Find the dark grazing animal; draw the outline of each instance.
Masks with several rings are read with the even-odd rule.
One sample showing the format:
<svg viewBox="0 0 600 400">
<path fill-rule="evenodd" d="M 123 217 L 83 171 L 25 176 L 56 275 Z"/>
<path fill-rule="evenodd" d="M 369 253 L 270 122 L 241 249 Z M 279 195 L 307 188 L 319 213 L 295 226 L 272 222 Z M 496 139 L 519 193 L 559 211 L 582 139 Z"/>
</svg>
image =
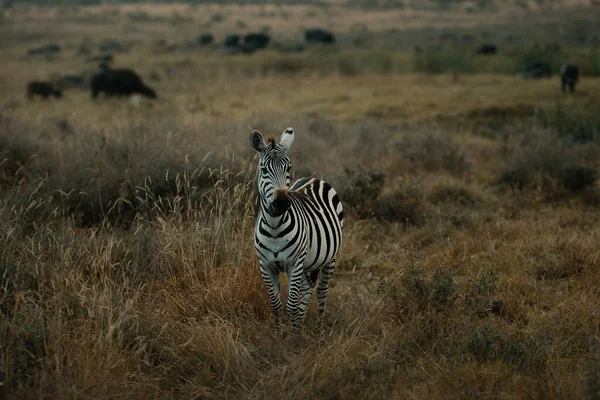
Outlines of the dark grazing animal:
<svg viewBox="0 0 600 400">
<path fill-rule="evenodd" d="M 257 50 L 266 48 L 268 45 L 271 39 L 268 34 L 262 33 L 249 33 L 244 36 L 243 47 L 242 46 L 243 51 L 248 52 L 253 52 Z"/>
<path fill-rule="evenodd" d="M 98 72 L 93 75 L 90 82 L 92 97 L 96 98 L 98 94 L 103 92 L 108 96 L 126 96 L 137 93 L 149 98 L 156 98 L 157 96 L 154 90 L 144 84 L 139 76 L 133 71 L 129 69 L 110 69 L 103 66 Z"/>
<path fill-rule="evenodd" d="M 323 43 L 330 44 L 335 43 L 335 36 L 330 32 L 323 29 L 318 28 L 316 29 L 311 29 L 305 30 L 305 40 L 310 43 Z"/>
<path fill-rule="evenodd" d="M 40 96 L 42 99 L 46 99 L 52 96 L 58 98 L 62 97 L 62 91 L 54 86 L 52 83 L 44 81 L 30 81 L 27 86 L 27 95 L 29 99 L 33 99 L 35 95 L 36 96 Z"/>
<path fill-rule="evenodd" d="M 579 70 L 577 66 L 573 65 L 566 64 L 561 67 L 560 73 L 561 71 L 561 77 L 562 91 L 564 92 L 568 85 L 572 94 L 575 89 L 575 85 L 577 84 L 579 77 Z"/>
<path fill-rule="evenodd" d="M 203 33 L 199 35 L 196 40 L 197 44 L 203 46 L 212 44 L 214 42 L 214 38 L 212 34 L 210 33 Z"/>
<path fill-rule="evenodd" d="M 484 44 L 478 49 L 476 53 L 482 55 L 492 55 L 497 53 L 497 46 L 493 44 Z"/>
<path fill-rule="evenodd" d="M 223 45 L 227 48 L 237 48 L 239 45 L 240 39 L 240 35 L 236 34 L 230 34 L 225 37 Z"/>
</svg>

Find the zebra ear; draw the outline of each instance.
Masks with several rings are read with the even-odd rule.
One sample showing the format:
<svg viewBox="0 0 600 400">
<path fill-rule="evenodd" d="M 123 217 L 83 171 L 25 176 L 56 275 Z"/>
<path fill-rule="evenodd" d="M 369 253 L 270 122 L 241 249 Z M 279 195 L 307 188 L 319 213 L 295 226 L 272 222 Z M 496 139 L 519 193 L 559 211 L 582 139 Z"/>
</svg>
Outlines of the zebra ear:
<svg viewBox="0 0 600 400">
<path fill-rule="evenodd" d="M 287 150 L 290 148 L 295 138 L 294 131 L 291 127 L 289 127 L 283 132 L 280 140 L 280 144 Z"/>
<path fill-rule="evenodd" d="M 251 146 L 256 152 L 261 153 L 266 147 L 263 136 L 258 130 L 253 130 L 250 136 L 250 144 Z"/>
</svg>

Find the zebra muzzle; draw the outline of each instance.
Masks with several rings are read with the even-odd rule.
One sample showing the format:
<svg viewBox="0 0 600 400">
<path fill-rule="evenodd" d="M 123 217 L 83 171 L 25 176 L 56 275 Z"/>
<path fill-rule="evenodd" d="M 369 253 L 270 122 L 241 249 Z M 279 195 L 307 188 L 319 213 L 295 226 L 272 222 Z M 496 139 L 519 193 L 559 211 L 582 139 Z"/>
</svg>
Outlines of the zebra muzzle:
<svg viewBox="0 0 600 400">
<path fill-rule="evenodd" d="M 289 198 L 287 190 L 277 190 L 274 194 L 274 199 L 269 207 L 269 212 L 272 216 L 277 217 L 283 215 L 289 208 L 291 204 L 290 198 Z"/>
</svg>

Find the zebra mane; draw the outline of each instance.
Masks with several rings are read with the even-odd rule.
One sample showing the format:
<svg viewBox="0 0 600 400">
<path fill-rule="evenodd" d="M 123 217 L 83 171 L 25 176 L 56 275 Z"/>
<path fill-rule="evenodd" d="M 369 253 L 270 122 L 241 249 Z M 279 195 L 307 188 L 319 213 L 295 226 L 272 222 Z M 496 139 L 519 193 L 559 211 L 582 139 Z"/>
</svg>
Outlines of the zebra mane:
<svg viewBox="0 0 600 400">
<path fill-rule="evenodd" d="M 266 139 L 269 144 L 270 142 L 271 147 L 274 148 L 275 146 L 275 138 L 272 136 L 268 136 L 270 137 L 266 137 L 268 138 Z"/>
</svg>

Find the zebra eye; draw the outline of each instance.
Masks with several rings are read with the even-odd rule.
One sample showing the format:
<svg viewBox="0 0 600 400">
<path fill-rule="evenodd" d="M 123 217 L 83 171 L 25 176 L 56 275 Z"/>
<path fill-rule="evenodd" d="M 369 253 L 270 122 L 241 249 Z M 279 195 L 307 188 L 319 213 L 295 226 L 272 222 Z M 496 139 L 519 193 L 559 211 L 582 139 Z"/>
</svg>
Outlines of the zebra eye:
<svg viewBox="0 0 600 400">
<path fill-rule="evenodd" d="M 266 174 L 268 173 L 268 169 L 265 167 L 264 167 L 259 168 L 261 169 L 261 173 Z"/>
</svg>

